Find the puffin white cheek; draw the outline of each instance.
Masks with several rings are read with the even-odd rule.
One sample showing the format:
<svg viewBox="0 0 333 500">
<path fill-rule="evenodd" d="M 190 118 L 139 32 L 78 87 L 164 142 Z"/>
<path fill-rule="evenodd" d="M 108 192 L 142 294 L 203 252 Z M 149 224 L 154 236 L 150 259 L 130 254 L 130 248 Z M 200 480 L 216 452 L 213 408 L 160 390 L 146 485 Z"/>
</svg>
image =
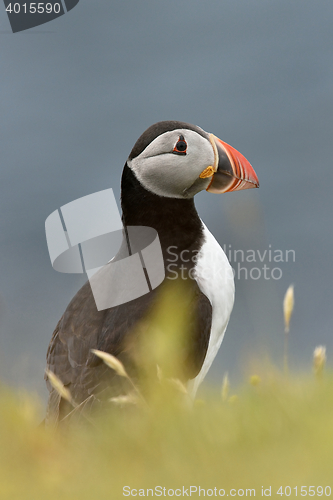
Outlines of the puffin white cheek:
<svg viewBox="0 0 333 500">
<path fill-rule="evenodd" d="M 177 197 L 181 197 L 184 190 L 191 184 L 193 173 L 186 161 L 187 157 L 182 157 L 171 154 L 169 155 L 163 155 L 154 158 L 150 165 L 146 164 L 145 169 L 143 174 L 147 183 L 149 182 L 148 189 L 149 187 L 154 191 L 163 196 Z"/>
<path fill-rule="evenodd" d="M 198 136 L 195 143 L 193 140 L 186 155 L 176 155 L 171 153 L 163 154 L 164 153 L 149 157 L 138 157 L 128 162 L 128 164 L 142 185 L 148 190 L 158 195 L 167 197 L 186 198 L 193 196 L 208 187 L 210 179 L 200 179 L 200 174 L 210 165 L 214 165 L 214 151 L 209 142 L 205 139 Z"/>
</svg>

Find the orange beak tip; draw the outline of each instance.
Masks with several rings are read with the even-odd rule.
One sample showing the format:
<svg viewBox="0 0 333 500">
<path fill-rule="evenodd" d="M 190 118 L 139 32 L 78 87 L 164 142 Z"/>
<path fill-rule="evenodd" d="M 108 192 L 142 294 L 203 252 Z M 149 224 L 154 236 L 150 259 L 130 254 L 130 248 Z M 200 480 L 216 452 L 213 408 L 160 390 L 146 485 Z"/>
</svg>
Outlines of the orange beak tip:
<svg viewBox="0 0 333 500">
<path fill-rule="evenodd" d="M 259 180 L 253 168 L 249 162 L 241 153 L 231 146 L 215 136 L 213 136 L 219 158 L 218 159 L 218 167 L 207 190 L 211 192 L 220 193 L 253 188 L 259 188 Z"/>
</svg>

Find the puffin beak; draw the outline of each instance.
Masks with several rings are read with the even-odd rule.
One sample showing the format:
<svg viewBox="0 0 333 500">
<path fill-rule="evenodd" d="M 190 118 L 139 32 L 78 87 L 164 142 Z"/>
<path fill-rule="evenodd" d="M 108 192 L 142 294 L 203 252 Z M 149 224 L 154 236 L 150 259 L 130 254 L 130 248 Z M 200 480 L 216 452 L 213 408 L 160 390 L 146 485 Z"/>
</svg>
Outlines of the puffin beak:
<svg viewBox="0 0 333 500">
<path fill-rule="evenodd" d="M 222 193 L 246 189 L 259 187 L 259 182 L 256 174 L 251 165 L 242 154 L 235 149 L 212 134 L 210 134 L 210 141 L 214 150 L 214 155 L 215 159 L 213 167 L 208 167 L 200 176 L 205 177 L 212 176 L 211 182 L 206 190 L 213 193 Z"/>
</svg>

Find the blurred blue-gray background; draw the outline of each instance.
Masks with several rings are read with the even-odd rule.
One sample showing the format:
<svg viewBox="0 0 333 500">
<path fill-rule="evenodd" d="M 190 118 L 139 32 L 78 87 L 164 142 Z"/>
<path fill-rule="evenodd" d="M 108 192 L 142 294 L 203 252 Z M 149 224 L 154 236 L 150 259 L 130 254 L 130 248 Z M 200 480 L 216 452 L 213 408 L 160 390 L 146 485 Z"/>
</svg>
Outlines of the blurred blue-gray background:
<svg viewBox="0 0 333 500">
<path fill-rule="evenodd" d="M 52 22 L 24 32 L 12 34 L 4 7 L 0 8 L 1 175 L 0 248 L 0 379 L 7 383 L 32 389 L 45 396 L 43 376 L 47 346 L 54 328 L 70 299 L 86 279 L 83 275 L 59 274 L 52 269 L 45 241 L 44 222 L 48 215 L 62 205 L 88 194 L 112 187 L 118 200 L 121 171 L 134 142 L 147 127 L 156 121 L 174 119 L 196 124 L 234 146 L 246 156 L 255 168 L 261 183 L 260 189 L 223 195 L 199 194 L 196 201 L 200 215 L 220 243 L 230 250 L 295 251 L 295 262 L 270 262 L 267 253 L 264 262 L 243 263 L 247 268 L 278 267 L 283 275 L 274 280 L 269 272 L 258 279 L 245 279 L 245 270 L 236 281 L 236 303 L 222 348 L 207 379 L 219 382 L 226 370 L 234 382 L 252 371 L 252 363 L 265 357 L 267 352 L 277 366 L 282 367 L 283 326 L 282 299 L 289 284 L 294 282 L 296 303 L 291 325 L 290 346 L 291 367 L 295 370 L 310 370 L 312 353 L 315 345 L 326 344 L 328 357 L 333 357 L 332 228 L 333 4 L 327 1 L 207 0 L 129 1 L 81 0 L 73 10 Z"/>
</svg>

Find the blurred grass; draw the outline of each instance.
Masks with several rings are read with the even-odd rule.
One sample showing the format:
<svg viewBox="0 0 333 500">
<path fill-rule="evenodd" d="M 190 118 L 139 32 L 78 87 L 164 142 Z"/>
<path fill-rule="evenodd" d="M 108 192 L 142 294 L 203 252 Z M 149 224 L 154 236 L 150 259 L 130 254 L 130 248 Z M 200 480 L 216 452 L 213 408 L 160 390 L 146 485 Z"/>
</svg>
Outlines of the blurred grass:
<svg viewBox="0 0 333 500">
<path fill-rule="evenodd" d="M 314 355 L 313 373 L 283 375 L 262 358 L 252 365 L 252 376 L 236 389 L 231 391 L 229 379 L 225 375 L 222 388 L 207 388 L 191 409 L 183 386 L 179 381 L 167 378 L 172 374 L 182 374 L 184 359 L 181 354 L 188 343 L 191 296 L 184 284 L 169 284 L 149 319 L 138 326 L 138 335 L 142 340 L 138 347 L 138 362 L 144 360 L 140 383 L 149 404 L 130 404 L 120 407 L 110 402 L 110 410 L 94 417 L 94 425 L 84 418 L 54 432 L 38 425 L 44 416 L 44 410 L 37 398 L 30 394 L 16 392 L 0 385 L 0 500 L 106 500 L 123 498 L 123 486 L 136 490 L 137 496 L 147 496 L 147 490 L 159 486 L 174 490 L 195 486 L 207 489 L 225 489 L 225 496 L 246 496 L 246 490 L 255 489 L 255 496 L 262 497 L 262 490 L 271 487 L 271 498 L 282 498 L 278 493 L 280 486 L 291 488 L 291 498 L 295 498 L 295 486 L 301 496 L 301 486 L 312 486 L 333 487 L 333 373 L 325 371 L 326 353 L 324 346 L 317 346 Z M 110 359 L 110 366 L 118 372 L 120 363 Z M 62 381 L 57 381 L 56 386 L 62 390 Z M 192 493 L 192 498 L 198 498 L 198 493 Z"/>
<path fill-rule="evenodd" d="M 256 489 L 256 496 L 261 496 L 261 487 L 272 487 L 272 498 L 281 498 L 276 492 L 280 486 L 298 487 L 305 486 L 332 486 L 333 446 L 333 373 L 326 373 L 320 381 L 307 375 L 291 375 L 288 380 L 276 372 L 273 376 L 269 371 L 261 377 L 246 381 L 233 396 L 223 403 L 220 390 L 207 388 L 202 400 L 196 402 L 192 410 L 185 407 L 175 398 L 166 397 L 157 399 L 149 411 L 134 407 L 127 410 L 116 409 L 98 419 L 96 427 L 81 423 L 53 434 L 38 425 L 44 413 L 37 399 L 31 395 L 19 393 L 0 387 L 0 499 L 16 500 L 123 499 L 123 486 L 127 485 L 133 488 L 153 488 L 158 485 L 174 489 L 195 485 L 204 488 L 224 488 L 227 494 L 230 489 Z"/>
</svg>

